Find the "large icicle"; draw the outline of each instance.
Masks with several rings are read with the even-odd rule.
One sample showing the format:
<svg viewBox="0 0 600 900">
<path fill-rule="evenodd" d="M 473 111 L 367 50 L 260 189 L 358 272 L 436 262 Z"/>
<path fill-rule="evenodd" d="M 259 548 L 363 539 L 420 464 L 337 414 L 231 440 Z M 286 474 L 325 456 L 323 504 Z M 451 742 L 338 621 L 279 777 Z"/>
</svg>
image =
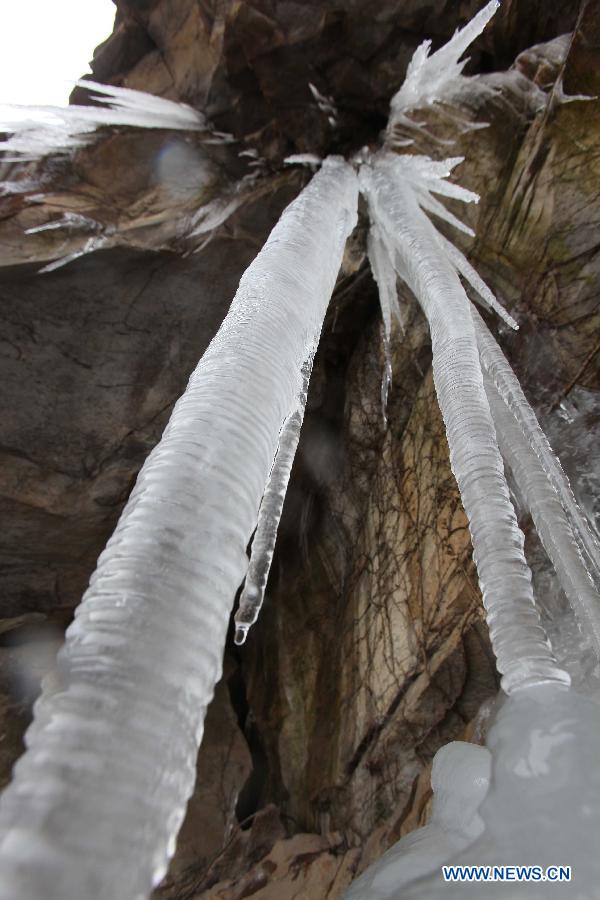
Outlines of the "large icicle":
<svg viewBox="0 0 600 900">
<path fill-rule="evenodd" d="M 502 455 L 513 474 L 516 484 L 533 519 L 537 532 L 548 555 L 583 632 L 590 637 L 597 656 L 600 661 L 600 596 L 594 585 L 574 538 L 572 530 L 559 498 L 541 463 L 522 431 L 517 420 L 501 397 L 488 373 L 484 373 L 484 382 Z"/>
<path fill-rule="evenodd" d="M 368 199 L 370 217 L 385 233 L 395 249 L 399 273 L 412 289 L 428 318 L 432 339 L 434 380 L 449 444 L 451 465 L 457 481 L 469 523 L 491 638 L 506 692 L 541 682 L 569 683 L 569 676 L 557 664 L 542 627 L 534 601 L 530 571 L 524 556 L 523 539 L 510 498 L 484 387 L 470 304 L 453 265 L 441 252 L 435 228 L 422 210 L 408 180 L 400 177 L 395 155 L 383 152 L 374 158 L 371 166 L 363 165 L 360 173 L 361 185 Z"/>
<path fill-rule="evenodd" d="M 293 411 L 286 419 L 280 435 L 278 448 L 260 508 L 256 531 L 253 541 L 247 575 L 235 617 L 235 644 L 244 644 L 249 629 L 257 620 L 263 601 L 274 552 L 277 534 L 292 468 L 298 445 L 306 406 L 309 383 L 320 332 L 320 328 L 302 368 L 302 386 Z"/>
<path fill-rule="evenodd" d="M 536 418 L 535 414 L 524 394 L 518 380 L 494 338 L 477 312 L 473 309 L 473 315 L 482 366 L 489 374 L 496 388 L 516 419 L 523 433 L 533 449 L 559 497 L 563 508 L 569 517 L 575 538 L 596 583 L 600 583 L 600 549 L 584 514 L 579 507 L 572 492 L 568 479 L 561 466 Z"/>
<path fill-rule="evenodd" d="M 342 257 L 345 241 L 356 220 L 357 182 L 352 168 L 333 157 L 285 212 L 259 255 L 244 274 L 229 313 L 190 380 L 159 443 L 146 462 L 115 531 L 101 557 L 58 660 L 58 689 L 42 695 L 26 738 L 27 748 L 0 803 L 0 895 L 7 900 L 109 900 L 145 897 L 164 874 L 194 781 L 197 750 L 202 736 L 204 714 L 221 671 L 223 649 L 233 598 L 247 568 L 246 548 L 256 523 L 260 501 L 276 450 L 281 423 L 299 394 L 301 367 L 325 313 Z"/>
</svg>

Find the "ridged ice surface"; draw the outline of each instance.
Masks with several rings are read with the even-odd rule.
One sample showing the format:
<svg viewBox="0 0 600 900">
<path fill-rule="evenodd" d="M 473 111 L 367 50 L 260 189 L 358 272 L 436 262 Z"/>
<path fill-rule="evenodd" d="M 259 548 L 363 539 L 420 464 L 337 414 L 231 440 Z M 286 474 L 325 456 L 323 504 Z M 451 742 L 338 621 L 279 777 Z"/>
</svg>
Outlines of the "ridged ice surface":
<svg viewBox="0 0 600 900">
<path fill-rule="evenodd" d="M 478 299 L 485 307 L 494 312 L 512 329 L 517 330 L 518 324 L 499 302 L 488 286 L 474 269 L 460 250 L 442 235 L 438 234 L 443 252 L 454 266 L 456 270 L 473 289 L 476 293 Z"/>
<path fill-rule="evenodd" d="M 94 106 L 72 105 L 64 107 L 40 106 L 0 105 L 0 132 L 9 133 L 9 137 L 0 142 L 0 151 L 8 154 L 10 158 L 23 158 L 36 159 L 50 153 L 66 153 L 89 142 L 97 128 L 104 126 L 127 126 L 184 130 L 205 130 L 207 126 L 204 115 L 186 104 L 173 101 L 141 91 L 83 80 L 77 84 L 99 95 L 98 99 L 106 99 L 107 106 Z"/>
<path fill-rule="evenodd" d="M 600 597 L 574 537 L 571 525 L 548 475 L 520 427 L 515 417 L 498 392 L 489 375 L 485 372 L 484 381 L 502 456 L 510 468 L 521 495 L 531 515 L 538 534 L 578 620 L 581 629 L 592 642 L 597 657 L 600 661 Z"/>
<path fill-rule="evenodd" d="M 305 412 L 309 382 L 321 326 L 309 351 L 302 368 L 301 388 L 293 409 L 286 418 L 281 431 L 277 450 L 260 508 L 256 531 L 253 539 L 249 565 L 235 618 L 235 644 L 244 644 L 249 628 L 256 622 L 262 606 L 276 543 L 277 534 L 292 468 L 298 445 Z"/>
<path fill-rule="evenodd" d="M 570 522 L 573 534 L 578 544 L 586 565 L 596 583 L 600 583 L 600 548 L 586 517 L 578 505 L 562 467 L 539 424 L 535 414 L 524 394 L 518 380 L 495 340 L 477 313 L 473 311 L 474 320 L 482 365 L 489 375 L 498 392 L 511 411 L 523 434 L 535 453 L 550 481 Z"/>
<path fill-rule="evenodd" d="M 484 385 L 470 304 L 453 263 L 441 252 L 437 232 L 424 211 L 432 206 L 423 202 L 421 181 L 415 190 L 407 173 L 425 165 L 417 156 L 411 161 L 383 151 L 360 169 L 360 183 L 368 201 L 370 218 L 386 236 L 386 242 L 395 249 L 395 268 L 413 291 L 428 318 L 432 340 L 434 381 L 448 439 L 451 465 L 457 481 L 470 528 L 474 552 L 491 638 L 504 688 L 508 692 L 530 685 L 545 682 L 569 683 L 569 676 L 557 665 L 535 607 L 530 571 L 524 556 L 524 542 L 510 498 Z"/>
<path fill-rule="evenodd" d="M 288 207 L 257 258 L 243 276 L 228 316 L 190 379 L 161 440 L 144 465 L 114 533 L 102 555 L 58 660 L 58 686 L 42 695 L 26 738 L 27 748 L 0 803 L 0 896 L 5 900 L 113 900 L 145 897 L 164 874 L 192 787 L 205 710 L 221 672 L 223 649 L 233 598 L 247 568 L 246 548 L 256 523 L 259 505 L 275 454 L 281 426 L 300 393 L 302 365 L 324 315 L 340 265 L 345 241 L 356 220 L 357 186 L 354 171 L 340 159 L 329 159 L 301 195 Z"/>
</svg>

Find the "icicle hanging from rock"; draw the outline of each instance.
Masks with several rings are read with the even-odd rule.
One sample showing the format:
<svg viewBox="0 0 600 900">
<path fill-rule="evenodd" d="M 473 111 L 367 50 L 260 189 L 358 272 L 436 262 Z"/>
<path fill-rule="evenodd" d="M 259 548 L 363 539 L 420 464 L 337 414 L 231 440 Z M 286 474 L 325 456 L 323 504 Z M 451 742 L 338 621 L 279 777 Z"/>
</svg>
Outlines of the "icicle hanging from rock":
<svg viewBox="0 0 600 900">
<path fill-rule="evenodd" d="M 253 539 L 248 570 L 235 617 L 235 644 L 242 645 L 245 641 L 250 627 L 256 622 L 262 606 L 274 552 L 277 534 L 291 472 L 299 441 L 306 406 L 309 383 L 320 333 L 320 328 L 302 368 L 302 386 L 294 409 L 287 417 L 282 428 L 276 454 L 263 497 L 259 513 L 256 531 Z"/>
<path fill-rule="evenodd" d="M 359 179 L 369 205 L 369 217 L 386 235 L 387 242 L 394 247 L 397 270 L 413 291 L 429 320 L 432 340 L 434 380 L 450 449 L 450 459 L 468 519 L 493 648 L 506 692 L 545 682 L 569 683 L 569 675 L 559 667 L 549 645 L 534 602 L 530 571 L 524 556 L 523 539 L 510 498 L 484 387 L 470 304 L 455 269 L 440 248 L 435 228 L 424 213 L 423 193 L 418 182 L 416 191 L 407 175 L 411 168 L 418 177 L 424 162 L 407 163 L 391 153 L 381 152 L 361 168 Z"/>
<path fill-rule="evenodd" d="M 324 316 L 342 259 L 344 243 L 357 218 L 357 179 L 350 165 L 332 157 L 282 216 L 261 252 L 244 274 L 229 313 L 190 380 L 160 441 L 143 467 L 115 531 L 103 553 L 59 655 L 57 690 L 42 695 L 26 738 L 27 747 L 0 802 L 0 896 L 42 900 L 109 900 L 147 896 L 164 875 L 196 776 L 196 759 L 205 711 L 221 672 L 224 645 L 234 594 L 247 569 L 246 547 L 256 523 L 260 501 L 276 450 L 281 424 L 301 391 L 301 369 Z"/>
<path fill-rule="evenodd" d="M 582 630 L 591 637 L 596 656 L 600 661 L 600 596 L 593 583 L 577 545 L 569 522 L 555 490 L 538 458 L 522 432 L 518 422 L 499 394 L 489 374 L 484 373 L 484 382 L 502 456 L 511 470 L 517 486 L 533 519 L 536 530 L 548 555 Z"/>
<path fill-rule="evenodd" d="M 384 369 L 381 388 L 381 400 L 384 428 L 387 428 L 387 400 L 393 377 L 390 340 L 391 342 L 392 318 L 404 329 L 404 325 L 397 292 L 397 275 L 390 258 L 389 252 L 384 243 L 384 238 L 376 224 L 373 224 L 369 231 L 367 242 L 368 256 L 374 278 L 377 284 L 383 323 Z"/>
<path fill-rule="evenodd" d="M 498 345 L 477 312 L 473 309 L 473 315 L 482 367 L 489 375 L 495 387 L 519 424 L 522 432 L 533 449 L 555 490 L 570 521 L 573 533 L 587 566 L 596 583 L 600 583 L 600 549 L 587 520 L 576 501 L 567 478 L 520 386 L 519 382 Z"/>
</svg>

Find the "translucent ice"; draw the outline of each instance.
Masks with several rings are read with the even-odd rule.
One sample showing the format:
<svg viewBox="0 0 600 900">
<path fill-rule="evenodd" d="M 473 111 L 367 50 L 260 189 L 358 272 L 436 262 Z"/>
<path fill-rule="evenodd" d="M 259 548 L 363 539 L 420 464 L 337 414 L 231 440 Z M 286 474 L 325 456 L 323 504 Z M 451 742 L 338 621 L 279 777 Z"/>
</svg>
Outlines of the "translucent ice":
<svg viewBox="0 0 600 900">
<path fill-rule="evenodd" d="M 483 30 L 500 5 L 498 0 L 491 0 L 467 24 L 464 28 L 457 30 L 451 40 L 430 56 L 431 40 L 424 41 L 416 50 L 409 64 L 403 84 L 391 100 L 388 133 L 399 123 L 414 125 L 407 117 L 407 113 L 418 108 L 449 99 L 475 79 L 464 77 L 462 72 L 467 60 L 460 61 L 460 58 L 471 43 Z"/>
<path fill-rule="evenodd" d="M 528 442 L 532 447 L 555 490 L 570 521 L 574 536 L 578 544 L 586 564 L 596 583 L 600 583 L 600 548 L 585 516 L 576 501 L 567 478 L 520 386 L 519 382 L 495 340 L 477 312 L 473 309 L 473 315 L 482 366 L 489 374 L 493 383 L 515 418 Z"/>
<path fill-rule="evenodd" d="M 402 839 L 354 884 L 344 897 L 365 900 L 396 900 L 464 900 L 466 896 L 520 900 L 556 898 L 593 900 L 599 896 L 600 860 L 597 850 L 597 835 L 600 824 L 600 771 L 596 761 L 600 741 L 600 708 L 596 702 L 562 686 L 545 684 L 525 689 L 510 696 L 499 710 L 488 735 L 487 744 L 491 757 L 491 777 L 476 814 L 481 823 L 479 837 L 463 837 L 463 849 L 447 857 L 451 841 L 459 830 L 463 805 L 470 810 L 475 794 L 463 777 L 446 779 L 450 807 L 458 811 L 457 819 L 435 830 L 428 826 Z M 440 869 L 441 862 L 466 866 L 571 866 L 571 882 L 513 881 L 471 884 L 444 882 Z M 467 770 L 474 748 L 454 743 L 456 755 L 464 754 L 462 765 Z M 445 766 L 444 747 L 434 759 L 434 768 Z M 434 816 L 437 789 L 434 782 Z M 432 816 L 432 825 L 442 824 Z"/>
<path fill-rule="evenodd" d="M 392 318 L 396 319 L 399 325 L 403 328 L 403 320 L 397 292 L 397 275 L 391 259 L 390 251 L 385 245 L 383 236 L 377 225 L 373 224 L 369 230 L 367 242 L 368 256 L 374 278 L 377 284 L 383 323 L 384 365 L 384 371 L 382 381 L 381 396 L 384 426 L 387 427 L 387 400 L 392 381 L 392 365 L 390 343 L 392 327 Z"/>
<path fill-rule="evenodd" d="M 403 888 L 422 876 L 439 871 L 441 866 L 474 841 L 483 831 L 484 825 L 478 810 L 488 791 L 490 778 L 491 756 L 486 748 L 459 742 L 450 742 L 438 751 L 433 762 L 431 780 L 433 795 L 432 811 L 429 822 L 426 826 L 409 834 L 399 841 L 359 878 L 344 895 L 345 900 L 397 900 Z"/>
<path fill-rule="evenodd" d="M 223 650 L 234 594 L 247 569 L 246 550 L 275 453 L 281 425 L 300 393 L 302 365 L 325 313 L 342 257 L 345 241 L 356 220 L 357 184 L 353 168 L 336 158 L 327 160 L 310 184 L 286 210 L 262 250 L 242 278 L 228 316 L 191 377 L 160 442 L 145 463 L 115 531 L 103 553 L 59 655 L 57 689 L 43 692 L 26 738 L 27 750 L 15 767 L 14 778 L 0 800 L 0 895 L 7 900 L 109 900 L 144 897 L 164 875 L 194 782 L 197 751 L 202 735 L 204 714 L 221 671 Z"/>
<path fill-rule="evenodd" d="M 308 355 L 302 367 L 302 380 L 300 392 L 292 412 L 287 416 L 280 434 L 277 452 L 261 504 L 256 531 L 253 539 L 249 566 L 235 619 L 235 643 L 239 645 L 244 643 L 249 629 L 256 621 L 263 603 L 268 577 L 273 557 L 278 529 L 289 481 L 302 427 L 312 366 L 320 334 L 320 329 L 308 351 Z"/>
<path fill-rule="evenodd" d="M 597 656 L 600 661 L 600 597 L 575 540 L 570 523 L 547 473 L 521 429 L 517 420 L 498 392 L 488 373 L 484 373 L 484 381 L 501 452 L 512 472 L 518 488 L 532 517 L 538 534 L 582 629 L 591 639 Z"/>
<path fill-rule="evenodd" d="M 359 175 L 361 187 L 367 198 L 370 218 L 386 236 L 386 242 L 393 247 L 395 268 L 414 293 L 428 318 L 432 340 L 434 381 L 450 449 L 450 460 L 469 522 L 474 552 L 492 642 L 506 692 L 541 682 L 569 683 L 569 676 L 557 664 L 539 619 L 531 584 L 531 574 L 524 555 L 523 542 L 509 494 L 484 385 L 470 304 L 454 266 L 440 248 L 437 232 L 422 209 L 429 209 L 420 186 L 415 190 L 407 173 L 427 171 L 433 179 L 437 171 L 418 157 L 405 158 L 383 151 L 362 166 Z"/>
<path fill-rule="evenodd" d="M 518 325 L 514 318 L 510 315 L 498 301 L 487 285 L 468 261 L 460 250 L 442 235 L 438 233 L 439 238 L 443 251 L 457 271 L 474 290 L 478 297 L 488 309 L 494 311 L 507 324 L 517 331 Z"/>
</svg>

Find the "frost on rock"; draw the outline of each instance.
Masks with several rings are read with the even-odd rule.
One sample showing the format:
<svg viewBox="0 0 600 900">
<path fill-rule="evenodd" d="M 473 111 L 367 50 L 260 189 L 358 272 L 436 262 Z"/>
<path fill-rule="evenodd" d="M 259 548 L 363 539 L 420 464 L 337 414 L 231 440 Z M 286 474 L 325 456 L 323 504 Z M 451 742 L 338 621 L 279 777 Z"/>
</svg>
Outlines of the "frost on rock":
<svg viewBox="0 0 600 900">
<path fill-rule="evenodd" d="M 370 218 L 386 236 L 386 243 L 393 248 L 395 269 L 415 294 L 429 322 L 432 340 L 434 381 L 450 449 L 450 460 L 469 522 L 477 568 L 492 642 L 506 692 L 543 682 L 569 683 L 569 676 L 557 665 L 535 607 L 530 571 L 524 556 L 524 540 L 511 502 L 485 390 L 470 304 L 452 261 L 442 252 L 437 233 L 424 210 L 443 216 L 431 201 L 428 185 L 457 162 L 435 164 L 418 157 L 401 157 L 383 150 L 360 168 L 360 186 L 367 199 Z M 474 197 L 456 186 L 450 186 L 454 197 L 463 191 L 465 200 Z"/>
<path fill-rule="evenodd" d="M 309 83 L 309 89 L 316 102 L 319 109 L 327 118 L 330 127 L 335 128 L 338 123 L 339 113 L 332 98 L 324 95 L 318 90 L 314 84 Z"/>
<path fill-rule="evenodd" d="M 301 371 L 324 316 L 342 259 L 345 241 L 357 219 L 357 179 L 350 165 L 332 157 L 284 213 L 264 247 L 243 276 L 227 318 L 192 375 L 161 440 L 144 465 L 114 533 L 102 555 L 58 658 L 58 684 L 54 693 L 44 690 L 26 737 L 27 750 L 16 765 L 13 781 L 0 800 L 0 896 L 39 900 L 113 900 L 119 897 L 145 897 L 163 877 L 196 775 L 196 760 L 205 711 L 221 672 L 223 651 L 232 603 L 248 564 L 246 552 L 276 449 L 281 425 L 302 391 Z"/>
<path fill-rule="evenodd" d="M 207 130 L 206 120 L 201 113 L 186 104 L 173 101 L 137 90 L 82 80 L 76 84 L 93 92 L 97 99 L 107 98 L 108 106 L 94 106 L 72 105 L 65 107 L 0 105 L 0 131 L 12 135 L 0 142 L 0 151 L 9 154 L 5 160 L 37 159 L 49 154 L 67 153 L 90 142 L 96 129 L 105 126 L 131 126 L 135 127 L 201 131 Z"/>
</svg>

